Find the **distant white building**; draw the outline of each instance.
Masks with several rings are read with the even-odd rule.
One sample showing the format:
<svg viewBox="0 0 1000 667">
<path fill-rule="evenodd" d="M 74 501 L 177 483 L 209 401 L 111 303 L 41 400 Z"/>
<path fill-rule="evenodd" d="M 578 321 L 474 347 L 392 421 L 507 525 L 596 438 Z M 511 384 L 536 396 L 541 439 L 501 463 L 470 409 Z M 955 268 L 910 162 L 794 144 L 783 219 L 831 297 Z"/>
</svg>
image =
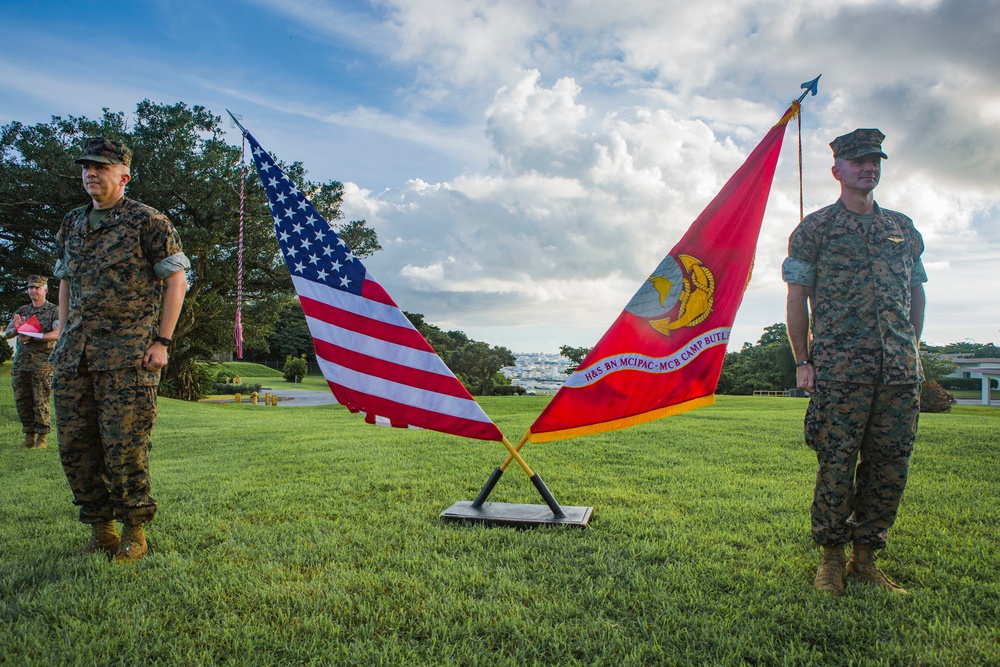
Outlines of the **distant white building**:
<svg viewBox="0 0 1000 667">
<path fill-rule="evenodd" d="M 955 372 L 945 377 L 958 378 L 981 378 L 983 369 L 990 370 L 995 370 L 1000 367 L 1000 358 L 980 358 L 972 357 L 962 354 L 941 354 L 940 356 L 956 363 L 959 367 Z"/>
<path fill-rule="evenodd" d="M 982 402 L 985 406 L 990 404 L 990 380 L 996 380 L 1000 383 L 1000 358 L 983 358 L 971 357 L 961 354 L 942 354 L 941 356 L 950 360 L 960 366 L 955 372 L 945 377 L 960 378 L 980 378 L 982 382 Z"/>
<path fill-rule="evenodd" d="M 529 394 L 553 393 L 559 389 L 568 376 L 564 372 L 571 362 L 557 353 L 515 353 L 516 365 L 502 369 L 502 373 L 511 380 L 512 384 L 524 387 Z"/>
</svg>

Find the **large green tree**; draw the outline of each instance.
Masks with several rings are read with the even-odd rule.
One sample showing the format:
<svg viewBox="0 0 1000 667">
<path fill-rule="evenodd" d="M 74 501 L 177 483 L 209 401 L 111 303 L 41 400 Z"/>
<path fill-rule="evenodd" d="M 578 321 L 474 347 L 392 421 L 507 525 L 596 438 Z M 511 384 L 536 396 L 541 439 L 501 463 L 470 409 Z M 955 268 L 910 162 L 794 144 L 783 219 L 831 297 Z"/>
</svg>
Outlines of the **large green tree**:
<svg viewBox="0 0 1000 667">
<path fill-rule="evenodd" d="M 922 367 L 926 381 L 938 381 L 958 370 L 960 366 L 952 360 L 937 353 L 924 350 L 920 350 L 920 355 Z"/>
<path fill-rule="evenodd" d="M 576 371 L 579 365 L 592 349 L 592 347 L 576 347 L 568 345 L 561 345 L 559 353 L 573 363 L 563 371 L 567 374 L 571 374 Z"/>
<path fill-rule="evenodd" d="M 315 361 L 315 351 L 312 337 L 300 303 L 297 298 L 293 298 L 282 304 L 278 312 L 278 319 L 272 332 L 268 338 L 266 351 L 259 351 L 260 359 L 277 360 L 282 360 L 289 356 L 296 357 L 305 356 L 309 362 Z"/>
<path fill-rule="evenodd" d="M 750 395 L 756 390 L 781 391 L 795 387 L 796 383 L 795 364 L 785 324 L 777 323 L 766 327 L 756 346 L 746 342 L 739 352 L 727 353 L 717 389 L 718 394 Z"/>
<path fill-rule="evenodd" d="M 241 147 L 225 142 L 219 118 L 201 106 L 155 104 L 147 100 L 138 104 L 134 114 L 105 110 L 100 119 L 54 116 L 50 122 L 28 126 L 16 121 L 0 128 L 0 249 L 5 259 L 0 284 L 0 310 L 8 313 L 24 301 L 23 276 L 34 273 L 49 275 L 55 262 L 55 237 L 64 213 L 89 201 L 81 185 L 80 168 L 73 163 L 86 136 L 103 136 L 121 140 L 133 150 L 132 178 L 126 194 L 165 213 L 175 223 L 192 266 L 188 276 L 190 286 L 175 334 L 175 345 L 164 378 L 166 392 L 190 398 L 197 393 L 191 378 L 195 362 L 232 349 L 237 280 L 237 247 L 241 180 L 245 190 L 243 270 L 243 329 L 246 348 L 264 350 L 282 307 L 294 293 L 276 241 L 266 197 L 248 155 L 246 172 L 241 167 Z M 342 183 L 309 181 L 300 162 L 281 165 L 359 258 L 380 249 L 375 232 L 362 221 L 341 222 Z M 51 294 L 55 299 L 58 285 L 53 280 Z"/>
<path fill-rule="evenodd" d="M 404 313 L 415 327 L 430 344 L 445 363 L 473 395 L 493 395 L 511 383 L 499 372 L 503 368 L 516 365 L 516 358 L 508 348 L 500 346 L 491 346 L 487 343 L 470 339 L 463 331 L 444 331 L 434 325 L 427 323 L 423 315 L 418 313 Z"/>
<path fill-rule="evenodd" d="M 940 354 L 960 354 L 968 357 L 983 358 L 1000 358 L 1000 347 L 993 343 L 977 343 L 968 339 L 961 342 L 956 342 L 941 346 L 932 346 L 922 342 L 920 346 L 921 351 L 925 351 Z"/>
</svg>

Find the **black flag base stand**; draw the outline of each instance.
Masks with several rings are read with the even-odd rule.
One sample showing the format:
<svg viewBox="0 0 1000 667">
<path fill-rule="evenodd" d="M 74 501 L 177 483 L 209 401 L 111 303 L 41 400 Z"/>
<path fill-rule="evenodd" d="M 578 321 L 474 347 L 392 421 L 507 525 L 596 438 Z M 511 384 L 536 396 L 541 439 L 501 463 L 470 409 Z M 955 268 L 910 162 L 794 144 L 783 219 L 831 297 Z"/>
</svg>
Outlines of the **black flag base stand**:
<svg viewBox="0 0 1000 667">
<path fill-rule="evenodd" d="M 487 502 L 477 508 L 472 501 L 458 501 L 442 513 L 440 517 L 447 521 L 479 523 L 492 525 L 522 527 L 526 528 L 547 525 L 567 525 L 587 527 L 594 508 L 579 506 L 562 506 L 563 516 L 555 516 L 547 505 L 500 503 Z"/>
<path fill-rule="evenodd" d="M 527 439 L 526 435 L 515 449 L 504 437 L 503 444 L 510 450 L 510 455 L 503 465 L 496 468 L 474 501 L 458 501 L 439 516 L 446 521 L 457 521 L 520 527 L 533 527 L 545 525 L 570 525 L 584 527 L 588 525 L 594 508 L 579 506 L 560 506 L 539 476 L 531 470 L 517 452 Z M 525 471 L 547 505 L 496 503 L 485 502 L 487 498 L 497 484 L 509 462 L 516 459 Z"/>
</svg>

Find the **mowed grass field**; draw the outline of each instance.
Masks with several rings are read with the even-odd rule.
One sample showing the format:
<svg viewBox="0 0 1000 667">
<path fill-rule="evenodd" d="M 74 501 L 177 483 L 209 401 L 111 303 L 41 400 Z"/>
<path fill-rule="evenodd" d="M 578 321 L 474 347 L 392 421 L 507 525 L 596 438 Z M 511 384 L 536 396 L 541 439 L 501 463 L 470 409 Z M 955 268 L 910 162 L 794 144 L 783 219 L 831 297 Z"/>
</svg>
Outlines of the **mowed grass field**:
<svg viewBox="0 0 1000 667">
<path fill-rule="evenodd" d="M 556 527 L 521 530 L 444 523 L 438 515 L 457 500 L 471 500 L 505 454 L 503 446 L 434 433 L 371 427 L 338 406 L 306 407 L 187 403 L 162 398 L 152 454 L 153 489 L 161 508 L 147 531 L 152 553 L 138 564 L 120 565 L 76 554 L 90 533 L 78 520 L 55 448 L 23 451 L 5 363 L 0 381 L 0 664 L 28 665 L 1000 665 L 1000 464 L 1000 408 L 957 406 L 950 414 L 924 415 L 901 515 L 880 562 L 912 595 L 895 597 L 850 581 L 844 598 L 832 599 L 811 590 L 819 553 L 809 537 L 808 514 L 816 462 L 800 436 L 805 399 L 719 397 L 716 405 L 628 430 L 562 442 L 525 446 L 524 455 L 562 504 L 595 507 L 589 528 Z M 482 398 L 482 405 L 512 442 L 520 439 L 548 397 Z M 522 470 L 512 464 L 490 499 L 497 502 L 542 503 Z"/>
</svg>

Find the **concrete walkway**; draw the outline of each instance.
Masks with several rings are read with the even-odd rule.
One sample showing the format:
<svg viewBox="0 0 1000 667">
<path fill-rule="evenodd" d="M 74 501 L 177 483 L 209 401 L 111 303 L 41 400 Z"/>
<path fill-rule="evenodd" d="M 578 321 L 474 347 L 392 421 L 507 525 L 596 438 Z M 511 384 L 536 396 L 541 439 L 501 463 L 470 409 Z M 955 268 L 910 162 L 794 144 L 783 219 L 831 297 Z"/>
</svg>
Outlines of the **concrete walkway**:
<svg viewBox="0 0 1000 667">
<path fill-rule="evenodd" d="M 260 393 L 265 393 L 269 391 L 274 395 L 278 395 L 278 407 L 293 406 L 312 406 L 319 405 L 336 404 L 337 402 L 331 391 L 300 390 L 292 389 L 278 389 L 280 390 L 262 388 Z"/>
<path fill-rule="evenodd" d="M 965 398 L 956 399 L 957 404 L 966 405 L 984 405 L 981 399 Z M 1000 407 L 1000 399 L 995 398 L 991 400 L 990 406 L 995 407 Z"/>
<path fill-rule="evenodd" d="M 288 389 L 278 389 L 262 387 L 259 393 L 258 407 L 267 407 L 264 401 L 264 396 L 267 392 L 278 396 L 277 407 L 314 406 L 319 405 L 336 404 L 336 400 L 330 390 L 324 391 Z M 205 399 L 205 402 L 222 403 L 231 403 L 235 401 L 234 397 L 217 397 L 210 399 Z M 243 395 L 240 401 L 244 404 L 251 404 L 249 395 Z"/>
</svg>

